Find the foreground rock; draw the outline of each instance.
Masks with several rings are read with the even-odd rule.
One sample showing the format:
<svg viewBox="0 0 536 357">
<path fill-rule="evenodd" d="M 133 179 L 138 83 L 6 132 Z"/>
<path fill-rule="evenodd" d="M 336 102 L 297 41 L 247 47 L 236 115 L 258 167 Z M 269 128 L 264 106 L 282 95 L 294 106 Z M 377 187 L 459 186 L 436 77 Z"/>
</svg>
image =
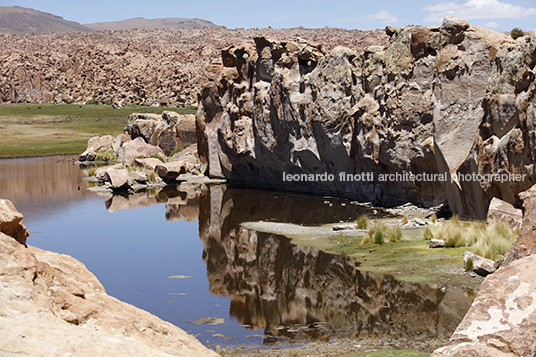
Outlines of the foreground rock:
<svg viewBox="0 0 536 357">
<path fill-rule="evenodd" d="M 89 272 L 84 265 L 72 257 L 22 245 L 10 236 L 0 232 L 0 319 L 0 350 L 3 356 L 29 355 L 34 356 L 60 356 L 65 355 L 88 356 L 102 355 L 125 356 L 218 356 L 215 352 L 208 350 L 194 338 L 175 326 L 162 320 L 147 312 L 109 296 L 94 275 Z"/>
<path fill-rule="evenodd" d="M 499 262 L 499 269 L 486 278 L 481 286 L 473 304 L 453 335 L 450 340 L 452 344 L 435 351 L 432 357 L 497 356 L 536 356 L 536 274 L 536 257 L 535 252 L 536 232 L 534 228 L 536 223 L 536 185 L 527 191 L 521 194 L 526 213 L 523 223 L 521 234 L 511 248 Z"/>
<path fill-rule="evenodd" d="M 485 279 L 473 304 L 463 320 L 451 338 L 452 345 L 441 348 L 433 353 L 431 357 L 500 356 L 534 356 L 536 352 L 536 279 L 536 256 L 528 256 L 514 262 L 500 269 Z"/>
<path fill-rule="evenodd" d="M 20 212 L 18 212 L 13 204 L 10 200 L 0 199 L 0 232 L 12 237 L 17 240 L 20 244 L 25 244 L 29 233 L 27 229 L 22 222 L 23 216 Z"/>
<path fill-rule="evenodd" d="M 210 178 L 225 178 L 232 183 L 252 186 L 339 195 L 385 205 L 413 202 L 432 206 L 447 202 L 454 213 L 484 219 L 492 196 L 516 204 L 517 195 L 535 183 L 536 142 L 532 133 L 536 125 L 533 66 L 536 53 L 536 30 L 516 42 L 506 35 L 470 25 L 463 21 L 449 18 L 442 27 L 410 27 L 388 30 L 391 36 L 389 46 L 371 46 L 361 54 L 348 48 L 338 47 L 329 52 L 311 42 L 280 42 L 257 37 L 254 45 L 231 46 L 222 51 L 221 60 L 215 61 L 206 68 L 197 119 L 199 155 L 207 162 Z M 507 177 L 479 177 L 472 174 L 505 174 Z M 306 179 L 294 179 L 287 174 L 311 175 Z M 412 177 L 403 174 L 428 175 Z"/>
</svg>

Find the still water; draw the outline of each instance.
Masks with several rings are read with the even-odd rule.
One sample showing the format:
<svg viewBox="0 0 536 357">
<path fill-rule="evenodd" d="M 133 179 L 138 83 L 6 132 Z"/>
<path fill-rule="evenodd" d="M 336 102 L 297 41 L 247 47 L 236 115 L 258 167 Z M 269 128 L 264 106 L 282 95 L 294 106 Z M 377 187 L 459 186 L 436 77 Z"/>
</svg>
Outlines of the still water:
<svg viewBox="0 0 536 357">
<path fill-rule="evenodd" d="M 211 345 L 262 347 L 336 338 L 384 338 L 417 340 L 448 339 L 472 302 L 462 291 L 441 291 L 434 285 L 399 282 L 390 277 L 358 271 L 356 262 L 347 257 L 325 253 L 313 248 L 293 245 L 286 237 L 244 229 L 240 222 L 261 220 L 311 225 L 354 219 L 367 211 L 342 199 L 329 198 L 330 206 L 323 197 L 230 188 L 224 185 L 201 187 L 183 185 L 158 192 L 116 195 L 99 195 L 86 190 L 86 184 L 79 179 L 86 175 L 69 157 L 40 158 L 0 160 L 0 197 L 10 199 L 25 217 L 24 222 L 31 234 L 27 243 L 43 249 L 70 255 L 84 263 L 97 277 L 110 295 L 148 311 L 195 335 L 204 345 L 208 340 Z"/>
</svg>

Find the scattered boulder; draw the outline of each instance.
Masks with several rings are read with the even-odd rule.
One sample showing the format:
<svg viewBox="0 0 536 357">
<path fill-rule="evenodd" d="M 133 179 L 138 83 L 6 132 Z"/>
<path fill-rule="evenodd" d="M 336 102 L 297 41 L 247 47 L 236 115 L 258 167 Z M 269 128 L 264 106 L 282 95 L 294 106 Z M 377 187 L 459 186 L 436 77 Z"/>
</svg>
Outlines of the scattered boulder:
<svg viewBox="0 0 536 357">
<path fill-rule="evenodd" d="M 105 135 L 100 137 L 99 136 L 91 137 L 88 141 L 87 149 L 79 157 L 79 161 L 94 161 L 99 151 L 103 151 L 108 150 L 114 151 L 114 145 L 116 140 L 113 136 L 109 135 Z"/>
<path fill-rule="evenodd" d="M 503 222 L 513 227 L 520 227 L 522 222 L 523 217 L 523 213 L 521 209 L 516 209 L 513 205 L 498 198 L 494 197 L 491 201 L 488 209 L 487 220 L 488 224 L 495 220 Z"/>
<path fill-rule="evenodd" d="M 158 165 L 162 164 L 162 160 L 155 158 L 138 158 L 134 160 L 136 164 L 151 170 L 155 171 L 157 165 Z"/>
<path fill-rule="evenodd" d="M 141 157 L 149 157 L 155 155 L 160 157 L 164 160 L 167 158 L 163 151 L 159 147 L 152 145 L 146 143 L 142 137 L 138 137 L 133 140 L 127 142 L 123 145 L 124 151 L 124 163 L 127 167 L 132 164 L 136 158 Z"/>
<path fill-rule="evenodd" d="M 422 219 L 416 217 L 413 219 L 416 224 L 420 226 L 422 226 L 426 225 L 426 222 Z"/>
<path fill-rule="evenodd" d="M 468 259 L 472 259 L 472 264 L 473 266 L 472 271 L 477 274 L 484 277 L 495 272 L 496 268 L 495 267 L 495 263 L 493 260 L 487 259 L 478 255 L 472 253 L 468 251 L 465 251 L 463 260 L 465 266 L 468 260 Z"/>
<path fill-rule="evenodd" d="M 15 207 L 11 201 L 6 199 L 0 199 L 0 232 L 1 232 L 13 238 L 21 244 L 26 244 L 26 240 L 29 235 L 29 233 L 27 229 L 22 222 L 23 216 Z"/>
<path fill-rule="evenodd" d="M 348 230 L 356 230 L 357 228 L 357 224 L 353 223 L 348 223 L 344 224 L 339 224 L 335 225 L 332 227 L 333 231 Z"/>
<path fill-rule="evenodd" d="M 445 247 L 445 240 L 441 239 L 432 238 L 430 241 L 429 246 L 431 248 L 440 248 Z"/>
<path fill-rule="evenodd" d="M 105 180 L 109 182 L 112 186 L 113 189 L 120 189 L 125 187 L 129 182 L 129 174 L 128 170 L 124 169 L 114 169 L 110 170 L 106 170 L 104 176 L 105 174 Z"/>
<path fill-rule="evenodd" d="M 498 356 L 536 356 L 536 273 L 536 256 L 527 256 L 502 267 L 497 271 L 485 279 L 471 307 L 450 339 L 450 344 L 435 351 L 430 357 Z"/>
<path fill-rule="evenodd" d="M 156 166 L 155 171 L 164 181 L 171 181 L 175 180 L 178 176 L 187 172 L 187 169 L 184 162 L 176 161 L 177 162 L 162 163 Z"/>
</svg>

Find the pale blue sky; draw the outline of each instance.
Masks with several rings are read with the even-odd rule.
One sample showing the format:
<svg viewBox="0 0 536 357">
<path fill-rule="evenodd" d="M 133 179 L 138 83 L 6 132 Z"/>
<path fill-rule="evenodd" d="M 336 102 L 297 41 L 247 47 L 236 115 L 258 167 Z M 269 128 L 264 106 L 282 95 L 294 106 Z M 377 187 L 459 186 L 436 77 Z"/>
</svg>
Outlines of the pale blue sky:
<svg viewBox="0 0 536 357">
<path fill-rule="evenodd" d="M 16 1 L 0 0 L 0 5 L 28 7 L 58 15 L 68 20 L 86 23 L 121 20 L 136 17 L 154 18 L 173 17 L 202 18 L 230 28 L 243 28 L 262 27 L 287 28 L 301 26 L 308 28 L 333 27 L 365 29 L 383 28 L 388 24 L 396 26 L 417 25 L 440 25 L 444 16 L 454 16 L 465 19 L 472 24 L 492 28 L 498 31 L 509 31 L 516 26 L 528 31 L 536 27 L 536 0 L 458 0 L 406 1 L 384 0 L 369 1 L 325 0 L 292 1 L 286 0 L 257 1 L 235 0 L 226 1 L 216 0 L 179 1 L 165 0 L 121 0 L 117 1 L 103 0 L 82 1 L 74 0 L 57 0 L 53 1 L 33 0 L 22 0 Z"/>
</svg>

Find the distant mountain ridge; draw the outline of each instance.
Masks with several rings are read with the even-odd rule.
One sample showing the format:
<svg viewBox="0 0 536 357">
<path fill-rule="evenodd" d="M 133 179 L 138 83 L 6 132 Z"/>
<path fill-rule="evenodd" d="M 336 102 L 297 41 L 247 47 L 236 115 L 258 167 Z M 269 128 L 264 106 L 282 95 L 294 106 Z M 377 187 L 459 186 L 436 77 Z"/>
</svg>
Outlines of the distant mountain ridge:
<svg viewBox="0 0 536 357">
<path fill-rule="evenodd" d="M 77 22 L 66 20 L 59 16 L 29 8 L 14 6 L 0 6 L 0 33 L 14 33 L 18 34 L 35 33 L 56 33 L 92 31 L 89 27 L 84 26 Z"/>
<path fill-rule="evenodd" d="M 109 22 L 102 22 L 83 25 L 94 30 L 125 30 L 137 28 L 138 29 L 153 29 L 176 28 L 190 29 L 204 27 L 211 27 L 218 26 L 209 21 L 196 18 L 177 18 L 173 17 L 169 18 L 147 19 L 142 17 L 127 19 L 126 20 Z"/>
<path fill-rule="evenodd" d="M 123 20 L 119 21 L 92 23 L 83 25 L 77 22 L 66 20 L 59 16 L 52 14 L 28 8 L 17 6 L 0 6 L 0 33 L 14 33 L 20 35 L 30 33 L 54 33 L 81 32 L 107 30 L 150 29 L 174 28 L 191 29 L 205 27 L 213 27 L 218 26 L 209 21 L 197 18 L 178 18 L 174 17 L 154 19 L 146 19 L 142 17 Z"/>
</svg>

